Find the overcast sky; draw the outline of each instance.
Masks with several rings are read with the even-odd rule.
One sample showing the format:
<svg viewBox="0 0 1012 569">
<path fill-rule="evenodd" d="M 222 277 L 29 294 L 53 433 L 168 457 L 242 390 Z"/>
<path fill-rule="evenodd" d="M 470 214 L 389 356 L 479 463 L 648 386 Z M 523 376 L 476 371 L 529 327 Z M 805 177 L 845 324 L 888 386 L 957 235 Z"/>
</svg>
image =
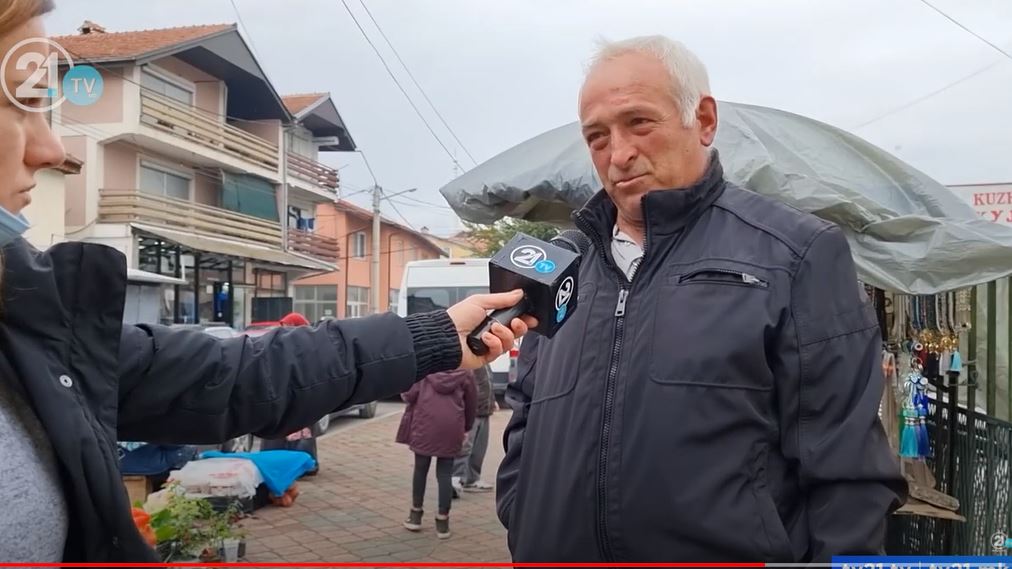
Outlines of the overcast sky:
<svg viewBox="0 0 1012 569">
<path fill-rule="evenodd" d="M 595 39 L 661 33 L 687 43 L 707 64 L 717 99 L 770 106 L 802 114 L 850 130 L 891 152 L 945 184 L 1012 181 L 1012 62 L 917 0 L 543 0 L 345 0 L 444 143 L 466 169 L 474 165 L 428 107 L 362 8 L 366 5 L 436 107 L 479 163 L 533 136 L 576 119 L 576 95 Z M 379 181 L 391 193 L 417 186 L 411 196 L 443 208 L 393 199 L 415 227 L 427 226 L 437 233 L 450 233 L 459 223 L 436 190 L 454 177 L 454 164 L 407 103 L 339 0 L 235 0 L 245 26 L 241 29 L 279 93 L 330 91 L 358 146 L 366 153 Z M 231 0 L 57 0 L 57 10 L 47 18 L 50 34 L 73 34 L 84 19 L 92 19 L 112 32 L 197 24 L 239 22 Z M 1012 52 L 1012 3 L 1007 0 L 930 0 L 933 4 L 1004 50 Z M 329 153 L 323 160 L 341 168 L 346 195 L 373 182 L 360 157 L 353 154 Z M 909 104 L 975 72 L 973 77 L 917 103 Z M 349 200 L 368 205 L 367 193 L 350 196 Z"/>
</svg>

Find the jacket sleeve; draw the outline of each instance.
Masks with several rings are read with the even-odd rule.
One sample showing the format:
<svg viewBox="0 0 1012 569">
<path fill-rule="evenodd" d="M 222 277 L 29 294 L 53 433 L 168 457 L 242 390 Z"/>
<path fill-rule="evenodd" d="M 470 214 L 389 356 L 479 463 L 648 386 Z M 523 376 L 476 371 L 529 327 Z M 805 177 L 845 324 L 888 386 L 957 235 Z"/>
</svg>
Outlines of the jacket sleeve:
<svg viewBox="0 0 1012 569">
<path fill-rule="evenodd" d="M 505 528 L 509 530 L 510 517 L 516 497 L 520 473 L 522 447 L 531 402 L 533 398 L 539 336 L 530 333 L 523 340 L 517 362 L 517 380 L 507 385 L 505 397 L 513 412 L 503 435 L 505 454 L 497 475 L 496 492 L 497 515 Z"/>
<path fill-rule="evenodd" d="M 841 230 L 833 225 L 815 235 L 802 257 L 791 287 L 791 313 L 782 331 L 776 372 L 781 416 L 781 445 L 785 455 L 798 464 L 802 490 L 806 497 L 810 561 L 827 562 L 835 555 L 882 554 L 887 517 L 906 500 L 907 484 L 901 475 L 898 460 L 888 444 L 878 413 L 884 381 L 881 366 L 881 336 L 874 311 L 859 283 L 849 247 Z"/>
<path fill-rule="evenodd" d="M 323 415 L 348 406 L 397 395 L 429 373 L 453 369 L 460 365 L 461 347 L 454 325 L 444 310 L 402 318 L 389 313 L 357 319 L 328 321 L 315 327 L 278 328 L 259 338 L 218 339 L 200 331 L 175 329 L 153 325 L 123 326 L 120 348 L 118 440 L 179 444 L 210 444 L 248 433 L 267 438 L 283 435 L 313 423 Z"/>
<path fill-rule="evenodd" d="M 469 377 L 463 382 L 464 390 L 464 404 L 465 426 L 465 432 L 470 432 L 473 427 L 477 413 L 477 390 L 473 375 L 469 373 Z"/>
</svg>

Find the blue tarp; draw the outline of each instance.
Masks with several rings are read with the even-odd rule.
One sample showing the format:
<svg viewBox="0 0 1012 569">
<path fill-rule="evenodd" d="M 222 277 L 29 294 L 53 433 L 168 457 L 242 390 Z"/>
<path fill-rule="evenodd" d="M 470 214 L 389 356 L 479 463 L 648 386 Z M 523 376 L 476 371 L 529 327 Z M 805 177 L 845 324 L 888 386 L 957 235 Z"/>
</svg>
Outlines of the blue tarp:
<svg viewBox="0 0 1012 569">
<path fill-rule="evenodd" d="M 270 450 L 250 453 L 225 453 L 217 451 L 210 451 L 202 453 L 202 458 L 239 458 L 251 460 L 259 470 L 269 491 L 276 496 L 282 495 L 301 476 L 315 468 L 316 462 L 309 454 L 301 451 Z"/>
</svg>

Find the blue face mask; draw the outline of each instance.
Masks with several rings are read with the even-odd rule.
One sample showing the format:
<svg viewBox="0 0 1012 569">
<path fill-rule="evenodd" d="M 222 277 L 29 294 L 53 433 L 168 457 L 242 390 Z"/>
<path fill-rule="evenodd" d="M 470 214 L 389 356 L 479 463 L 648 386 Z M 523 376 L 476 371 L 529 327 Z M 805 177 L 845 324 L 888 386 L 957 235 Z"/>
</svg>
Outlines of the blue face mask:
<svg viewBox="0 0 1012 569">
<path fill-rule="evenodd" d="M 13 214 L 4 208 L 0 206 L 0 247 L 6 246 L 22 235 L 30 226 L 26 218 L 21 214 Z"/>
</svg>

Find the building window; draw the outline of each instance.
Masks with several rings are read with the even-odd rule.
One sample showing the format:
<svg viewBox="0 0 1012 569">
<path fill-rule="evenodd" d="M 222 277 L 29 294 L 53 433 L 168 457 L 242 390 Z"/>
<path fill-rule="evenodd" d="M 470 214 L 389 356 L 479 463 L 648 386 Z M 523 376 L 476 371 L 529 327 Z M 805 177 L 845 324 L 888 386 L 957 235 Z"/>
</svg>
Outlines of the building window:
<svg viewBox="0 0 1012 569">
<path fill-rule="evenodd" d="M 354 234 L 353 247 L 353 256 L 356 258 L 364 258 L 366 255 L 366 232 L 358 232 Z"/>
<path fill-rule="evenodd" d="M 193 106 L 193 92 L 189 89 L 169 80 L 161 75 L 157 75 L 148 69 L 144 69 L 141 75 L 141 85 L 147 92 L 154 92 L 175 100 L 187 105 Z"/>
<path fill-rule="evenodd" d="M 189 201 L 190 197 L 190 178 L 149 163 L 141 163 L 140 168 L 140 180 L 139 189 L 144 193 Z"/>
<path fill-rule="evenodd" d="M 390 289 L 389 292 L 388 309 L 390 312 L 397 313 L 398 308 L 399 290 L 397 289 Z"/>
<path fill-rule="evenodd" d="M 315 231 L 315 223 L 314 212 L 294 206 L 289 206 L 288 215 L 288 222 L 289 228 L 310 232 Z"/>
<path fill-rule="evenodd" d="M 295 285 L 295 293 L 294 310 L 302 314 L 311 322 L 317 322 L 324 318 L 330 317 L 337 318 L 337 307 L 338 294 L 336 285 L 321 285 L 317 286 L 307 285 Z"/>
<path fill-rule="evenodd" d="M 346 318 L 355 318 L 364 316 L 368 313 L 369 295 L 370 288 L 364 287 L 359 287 L 349 286 L 347 289 Z"/>
</svg>

